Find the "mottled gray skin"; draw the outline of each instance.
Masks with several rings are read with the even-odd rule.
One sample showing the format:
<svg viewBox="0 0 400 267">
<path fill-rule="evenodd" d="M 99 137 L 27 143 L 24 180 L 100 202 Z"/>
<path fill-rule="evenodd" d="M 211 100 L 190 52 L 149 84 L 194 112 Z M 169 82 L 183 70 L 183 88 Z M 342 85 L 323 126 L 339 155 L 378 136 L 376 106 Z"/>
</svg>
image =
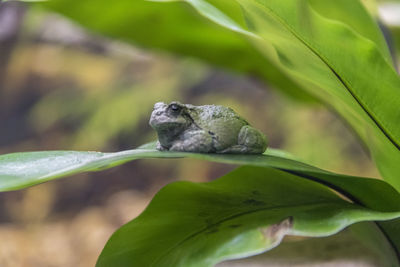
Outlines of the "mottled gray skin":
<svg viewBox="0 0 400 267">
<path fill-rule="evenodd" d="M 230 108 L 222 106 L 211 105 L 197 106 L 175 102 L 168 104 L 159 102 L 154 105 L 149 124 L 157 131 L 158 138 L 157 149 L 162 150 L 207 153 L 227 153 L 250 154 L 260 154 L 264 152 L 267 146 L 267 139 L 261 132 L 249 125 L 247 121 L 242 118 Z"/>
</svg>

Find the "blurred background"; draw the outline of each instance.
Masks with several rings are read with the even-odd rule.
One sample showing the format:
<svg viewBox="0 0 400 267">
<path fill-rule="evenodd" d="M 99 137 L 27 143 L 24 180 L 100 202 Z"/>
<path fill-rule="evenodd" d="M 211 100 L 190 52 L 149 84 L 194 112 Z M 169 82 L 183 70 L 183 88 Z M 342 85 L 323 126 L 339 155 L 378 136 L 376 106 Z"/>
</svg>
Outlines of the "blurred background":
<svg viewBox="0 0 400 267">
<path fill-rule="evenodd" d="M 314 100 L 295 93 L 279 91 L 255 75 L 246 75 L 211 66 L 193 57 L 182 57 L 156 49 L 146 50 L 142 46 L 107 38 L 88 30 L 60 15 L 26 3 L 10 1 L 0 4 L 0 153 L 43 150 L 92 150 L 108 152 L 131 149 L 157 138 L 148 123 L 154 102 L 175 100 L 196 105 L 217 104 L 231 107 L 268 136 L 271 147 L 282 149 L 315 166 L 341 173 L 380 178 L 377 170 L 357 138 L 338 117 Z M 168 183 L 179 180 L 202 182 L 217 178 L 235 168 L 227 165 L 186 159 L 182 160 L 139 160 L 102 172 L 82 174 L 32 187 L 21 191 L 0 193 L 0 266 L 94 266 L 97 257 L 112 232 L 139 214 L 159 189 Z M 365 248 L 346 231 L 334 237 L 315 240 L 288 238 L 284 245 L 260 257 L 271 266 L 337 266 L 339 259 L 342 266 L 378 266 L 373 254 L 365 256 Z M 400 50 L 400 12 L 398 4 L 381 4 L 379 11 L 394 50 Z M 258 257 L 242 266 L 257 266 Z M 231 263 L 223 266 L 239 266 Z M 131 30 L 124 27 L 121 32 Z"/>
</svg>

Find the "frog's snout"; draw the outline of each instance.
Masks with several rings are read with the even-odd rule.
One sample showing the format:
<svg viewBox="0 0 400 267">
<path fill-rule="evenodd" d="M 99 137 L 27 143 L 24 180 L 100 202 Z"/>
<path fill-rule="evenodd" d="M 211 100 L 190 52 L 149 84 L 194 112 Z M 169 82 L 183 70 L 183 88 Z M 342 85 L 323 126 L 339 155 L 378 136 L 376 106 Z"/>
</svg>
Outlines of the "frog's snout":
<svg viewBox="0 0 400 267">
<path fill-rule="evenodd" d="M 151 127 L 155 128 L 155 126 L 157 123 L 157 119 L 156 119 L 158 115 L 157 113 L 156 115 L 156 111 L 153 111 L 150 118 L 149 122 L 150 126 L 153 126 Z"/>
<path fill-rule="evenodd" d="M 159 109 L 167 105 L 163 102 L 158 102 L 154 104 L 154 110 Z"/>
</svg>

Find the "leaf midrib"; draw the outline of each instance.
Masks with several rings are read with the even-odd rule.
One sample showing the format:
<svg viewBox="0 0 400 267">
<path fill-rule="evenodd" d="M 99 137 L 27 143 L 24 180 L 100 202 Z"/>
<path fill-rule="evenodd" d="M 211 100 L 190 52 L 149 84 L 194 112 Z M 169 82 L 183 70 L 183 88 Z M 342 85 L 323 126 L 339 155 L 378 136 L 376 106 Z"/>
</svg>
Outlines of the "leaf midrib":
<svg viewBox="0 0 400 267">
<path fill-rule="evenodd" d="M 270 210 L 275 209 L 296 208 L 312 206 L 317 206 L 325 204 L 331 204 L 334 202 L 332 201 L 320 201 L 322 202 L 315 203 L 315 202 L 299 204 L 300 205 L 282 205 L 266 207 L 252 210 L 243 212 L 229 216 L 214 223 L 208 225 L 202 229 L 195 232 L 189 235 L 185 238 L 172 247 L 163 254 L 156 259 L 148 266 L 157 266 L 154 264 L 156 264 L 169 254 L 170 252 L 174 250 L 178 247 L 184 244 L 184 243 L 206 231 L 220 224 L 239 217 L 247 215 L 252 213 L 256 213 L 262 211 Z M 281 221 L 288 217 L 290 216 L 288 216 L 284 218 L 283 217 Z M 274 224 L 269 225 L 270 226 Z"/>
</svg>

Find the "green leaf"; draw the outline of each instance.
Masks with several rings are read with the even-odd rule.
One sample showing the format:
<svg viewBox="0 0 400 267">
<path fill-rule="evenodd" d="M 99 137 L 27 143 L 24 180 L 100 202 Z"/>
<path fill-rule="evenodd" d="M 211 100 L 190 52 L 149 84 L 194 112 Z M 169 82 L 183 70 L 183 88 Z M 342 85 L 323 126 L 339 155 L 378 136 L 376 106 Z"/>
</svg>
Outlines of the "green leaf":
<svg viewBox="0 0 400 267">
<path fill-rule="evenodd" d="M 292 159 L 285 158 L 286 154 L 277 150 L 268 148 L 266 152 L 262 155 L 224 154 L 208 154 L 162 151 L 156 151 L 154 142 L 132 150 L 111 153 L 71 151 L 59 151 L 25 152 L 6 154 L 0 156 L 0 191 L 7 191 L 20 189 L 47 181 L 83 172 L 98 171 L 114 167 L 132 160 L 150 158 L 191 158 L 238 165 L 246 165 L 264 167 L 270 167 L 286 171 L 307 179 L 311 179 L 331 187 L 350 198 L 354 201 L 372 208 L 384 211 L 393 211 L 400 210 L 400 194 L 385 182 L 375 179 L 361 178 L 331 173 Z M 370 196 L 385 196 L 375 198 Z"/>
<path fill-rule="evenodd" d="M 344 0 L 328 1 L 310 0 L 309 3 L 313 9 L 325 18 L 334 20 L 345 24 L 357 33 L 374 42 L 379 50 L 387 61 L 391 62 L 392 58 L 388 46 L 375 18 L 370 16 L 369 13 L 365 12 L 364 8 L 359 0 Z M 375 3 L 367 3 L 367 1 L 374 2 L 374 0 L 362 0 L 367 7 L 373 7 Z"/>
<path fill-rule="evenodd" d="M 294 235 L 318 237 L 331 235 L 354 223 L 367 220 L 385 220 L 400 217 L 400 212 L 386 213 L 364 208 L 358 205 L 349 203 L 321 185 L 311 181 L 299 179 L 295 176 L 278 170 L 256 167 L 243 167 L 215 181 L 207 183 L 178 182 L 168 185 L 161 190 L 142 214 L 116 231 L 109 240 L 98 259 L 97 266 L 196 266 L 200 267 L 212 266 L 222 260 L 245 257 L 263 252 L 277 246 L 285 235 Z"/>
<path fill-rule="evenodd" d="M 241 6 L 247 25 L 235 31 L 252 41 L 255 46 L 268 59 L 310 93 L 329 105 L 349 123 L 369 148 L 384 178 L 400 191 L 400 179 L 398 179 L 400 156 L 400 78 L 394 69 L 386 46 L 376 25 L 358 0 L 340 1 L 341 5 L 334 1 L 329 4 L 330 8 L 323 7 L 321 1 L 303 0 L 235 0 Z M 185 0 L 203 15 L 227 29 L 233 29 L 237 24 L 228 25 L 227 15 L 212 4 L 215 1 L 195 0 Z M 334 12 L 327 12 L 335 7 Z"/>
<path fill-rule="evenodd" d="M 357 204 L 380 212 L 400 212 L 400 194 L 388 184 L 380 180 L 375 179 L 361 178 L 336 174 L 322 170 L 292 159 L 284 158 L 286 154 L 278 150 L 268 149 L 264 155 L 249 155 L 203 154 L 176 152 L 161 152 L 154 149 L 155 142 L 140 147 L 136 149 L 112 153 L 68 151 L 50 151 L 13 153 L 0 156 L 0 191 L 16 190 L 47 181 L 83 172 L 104 170 L 136 159 L 153 158 L 192 158 L 230 164 L 259 167 L 274 168 L 296 176 L 298 179 L 311 180 L 332 188 Z M 382 230 L 392 242 L 393 249 L 400 252 L 400 240 L 396 240 L 398 221 L 393 223 L 389 222 L 382 226 Z"/>
<path fill-rule="evenodd" d="M 385 182 L 375 179 L 361 178 L 331 173 L 292 159 L 285 158 L 285 153 L 270 148 L 262 155 L 224 154 L 207 154 L 161 151 L 156 150 L 154 141 L 136 149 L 112 153 L 69 151 L 59 151 L 25 152 L 0 155 L 0 191 L 16 190 L 47 181 L 83 172 L 104 170 L 136 159 L 155 158 L 191 158 L 238 165 L 247 165 L 263 167 L 270 167 L 286 171 L 307 179 L 311 179 L 327 185 L 350 198 L 354 201 L 375 209 L 379 209 L 383 211 L 395 211 L 400 210 L 400 194 Z M 382 196 L 375 199 L 371 196 Z"/>
</svg>

